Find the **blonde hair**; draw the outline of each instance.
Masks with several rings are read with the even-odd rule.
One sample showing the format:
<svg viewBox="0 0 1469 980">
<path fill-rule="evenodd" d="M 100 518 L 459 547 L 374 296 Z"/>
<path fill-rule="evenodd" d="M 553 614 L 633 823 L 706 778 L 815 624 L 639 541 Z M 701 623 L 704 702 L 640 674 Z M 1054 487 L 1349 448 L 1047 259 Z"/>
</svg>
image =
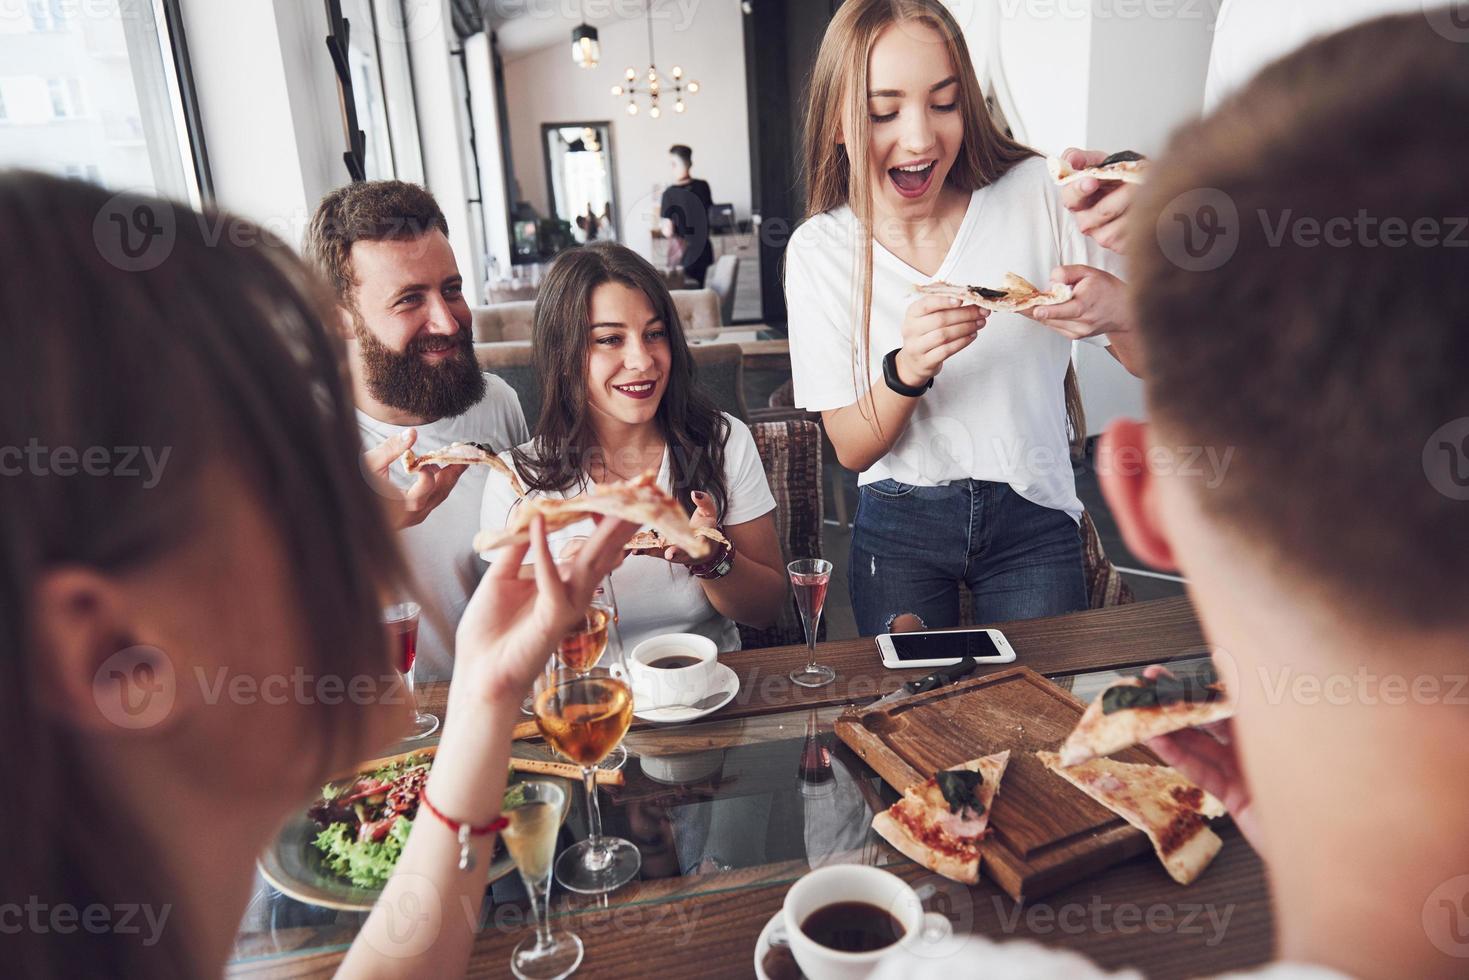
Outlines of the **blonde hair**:
<svg viewBox="0 0 1469 980">
<path fill-rule="evenodd" d="M 1039 154 L 1000 131 L 989 114 L 961 29 L 941 0 L 849 0 L 840 7 L 827 28 L 813 69 L 803 143 L 807 194 L 806 219 L 848 204 L 859 226 L 858 245 L 854 258 L 854 327 L 853 371 L 858 373 L 859 389 L 871 374 L 870 329 L 872 301 L 873 235 L 874 217 L 869 155 L 868 62 L 877 37 L 891 24 L 923 23 L 940 35 L 958 80 L 958 102 L 965 134 L 945 185 L 967 193 L 994 183 L 1017 164 Z M 845 134 L 844 144 L 835 139 L 838 132 Z"/>
</svg>

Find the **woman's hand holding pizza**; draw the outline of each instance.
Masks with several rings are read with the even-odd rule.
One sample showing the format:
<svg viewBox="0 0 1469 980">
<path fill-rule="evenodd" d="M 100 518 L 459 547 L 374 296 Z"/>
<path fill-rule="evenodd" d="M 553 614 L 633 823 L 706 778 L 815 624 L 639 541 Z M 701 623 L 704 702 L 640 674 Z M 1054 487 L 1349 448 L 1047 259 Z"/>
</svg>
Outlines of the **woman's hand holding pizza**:
<svg viewBox="0 0 1469 980">
<path fill-rule="evenodd" d="M 531 542 L 507 546 L 498 552 L 470 600 L 456 630 L 456 658 L 451 698 L 517 705 L 546 662 L 549 653 L 584 612 L 597 586 L 625 558 L 623 545 L 637 529 L 636 523 L 595 516 L 596 529 L 573 554 L 559 563 L 551 556 L 544 517 L 537 516 L 531 524 Z M 534 559 L 533 578 L 522 578 L 522 564 L 529 553 Z"/>
<path fill-rule="evenodd" d="M 1124 283 L 1113 274 L 1087 266 L 1062 266 L 1053 272 L 1052 279 L 1055 283 L 1070 285 L 1073 289 L 1073 299 L 1061 304 L 1034 308 L 1022 314 L 1074 341 L 1104 333 L 1115 334 L 1131 330 L 1131 316 Z"/>
<path fill-rule="evenodd" d="M 689 520 L 690 528 L 717 528 L 719 524 L 718 514 L 715 508 L 714 499 L 707 493 L 700 491 L 692 491 L 691 495 L 696 508 Z M 697 562 L 682 549 L 675 546 L 668 546 L 660 556 L 669 562 L 687 566 L 698 564 L 704 560 Z"/>
<path fill-rule="evenodd" d="M 1126 254 L 1128 224 L 1126 217 L 1140 188 L 1136 184 L 1088 177 L 1062 188 L 1062 200 L 1065 207 L 1072 212 L 1080 230 L 1103 247 L 1119 254 Z M 1073 170 L 1082 170 L 1100 165 L 1109 155 L 1104 151 L 1086 151 L 1073 148 L 1062 154 L 1062 158 Z"/>
<path fill-rule="evenodd" d="M 989 316 L 989 311 L 975 306 L 962 305 L 960 300 L 944 296 L 922 296 L 909 307 L 901 328 L 903 344 L 896 358 L 899 377 L 906 384 L 916 387 L 924 385 L 937 376 L 946 360 L 972 343 Z"/>
</svg>

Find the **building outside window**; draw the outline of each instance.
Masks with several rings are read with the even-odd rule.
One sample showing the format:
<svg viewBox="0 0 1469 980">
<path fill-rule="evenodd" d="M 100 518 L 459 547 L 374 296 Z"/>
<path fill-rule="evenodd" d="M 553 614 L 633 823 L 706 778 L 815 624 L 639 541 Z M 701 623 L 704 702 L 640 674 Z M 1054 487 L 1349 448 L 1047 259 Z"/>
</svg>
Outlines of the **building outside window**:
<svg viewBox="0 0 1469 980">
<path fill-rule="evenodd" d="M 0 117 L 6 134 L 0 142 L 0 166 L 24 167 L 97 182 L 109 187 L 156 194 L 196 204 L 202 200 L 199 172 L 185 119 L 176 55 L 161 11 L 176 7 L 176 1 L 91 0 L 83 5 L 63 0 L 26 0 L 24 16 L 0 17 Z"/>
</svg>

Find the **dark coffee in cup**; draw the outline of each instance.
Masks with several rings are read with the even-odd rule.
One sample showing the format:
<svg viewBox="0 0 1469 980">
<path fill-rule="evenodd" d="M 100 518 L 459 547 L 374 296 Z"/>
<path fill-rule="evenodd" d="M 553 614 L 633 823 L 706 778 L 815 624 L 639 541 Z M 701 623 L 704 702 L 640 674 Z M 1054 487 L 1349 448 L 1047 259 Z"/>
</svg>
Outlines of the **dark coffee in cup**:
<svg viewBox="0 0 1469 980">
<path fill-rule="evenodd" d="M 884 909 L 866 902 L 837 902 L 819 908 L 807 916 L 801 925 L 802 931 L 814 942 L 834 950 L 856 953 L 873 951 L 888 947 L 901 940 L 905 932 L 900 922 Z"/>
<path fill-rule="evenodd" d="M 693 666 L 701 662 L 699 658 L 688 655 L 665 655 L 648 662 L 648 666 L 659 669 L 678 669 Z"/>
</svg>

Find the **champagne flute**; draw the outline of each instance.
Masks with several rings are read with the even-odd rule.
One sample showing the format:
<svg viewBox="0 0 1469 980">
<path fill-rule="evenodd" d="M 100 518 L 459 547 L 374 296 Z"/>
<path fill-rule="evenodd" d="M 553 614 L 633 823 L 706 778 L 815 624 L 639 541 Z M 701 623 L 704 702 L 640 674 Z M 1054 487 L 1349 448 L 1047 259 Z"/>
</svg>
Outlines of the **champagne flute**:
<svg viewBox="0 0 1469 980">
<path fill-rule="evenodd" d="M 553 861 L 560 822 L 559 818 L 566 801 L 566 789 L 552 782 L 530 781 L 520 784 L 520 803 L 506 812 L 509 823 L 501 835 L 529 896 L 535 924 L 535 934 L 521 941 L 512 953 L 511 971 L 520 980 L 558 980 L 571 974 L 581 963 L 584 953 L 583 943 L 577 935 L 567 930 L 552 931 L 549 920 L 549 903 Z"/>
<path fill-rule="evenodd" d="M 837 674 L 833 668 L 816 663 L 816 648 L 818 629 L 833 567 L 831 562 L 821 559 L 799 559 L 788 564 L 788 571 L 808 643 L 808 661 L 805 667 L 791 672 L 789 676 L 792 682 L 803 687 L 820 687 L 833 682 Z"/>
<path fill-rule="evenodd" d="M 637 876 L 642 857 L 635 845 L 625 839 L 603 836 L 595 777 L 596 765 L 620 742 L 631 721 L 634 701 L 621 655 L 609 656 L 607 664 L 582 671 L 561 667 L 543 672 L 535 682 L 535 714 L 538 727 L 549 746 L 581 767 L 588 805 L 589 838 L 566 850 L 555 865 L 556 878 L 566 889 L 585 894 L 602 894 L 614 890 Z"/>
<path fill-rule="evenodd" d="M 412 728 L 405 739 L 414 740 L 425 738 L 437 730 L 440 722 L 437 716 L 418 710 L 415 691 L 414 671 L 420 612 L 420 607 L 416 602 L 406 601 L 387 606 L 383 611 L 382 620 L 389 635 L 395 660 L 395 667 L 404 675 L 410 703 L 414 712 Z"/>
</svg>

